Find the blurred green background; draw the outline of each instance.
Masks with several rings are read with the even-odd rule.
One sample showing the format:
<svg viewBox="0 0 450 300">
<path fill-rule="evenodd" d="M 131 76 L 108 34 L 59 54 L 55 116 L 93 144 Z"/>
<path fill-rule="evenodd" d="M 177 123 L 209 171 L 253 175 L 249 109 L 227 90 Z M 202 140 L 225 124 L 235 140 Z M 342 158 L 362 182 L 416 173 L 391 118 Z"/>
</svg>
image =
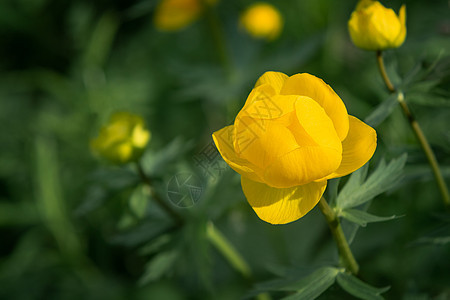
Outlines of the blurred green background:
<svg viewBox="0 0 450 300">
<path fill-rule="evenodd" d="M 252 1 L 221 0 L 212 12 L 213 19 L 202 16 L 190 26 L 175 32 L 162 32 L 154 29 L 153 18 L 157 1 L 53 0 L 0 0 L 0 299 L 241 299 L 254 285 L 236 272 L 206 240 L 204 230 L 208 220 L 212 220 L 249 263 L 256 282 L 272 279 L 282 269 L 306 271 L 334 259 L 336 250 L 323 217 L 316 208 L 305 217 L 289 225 L 272 226 L 257 218 L 243 196 L 238 175 L 229 169 L 209 175 L 194 160 L 211 142 L 212 132 L 232 123 L 257 78 L 268 70 L 282 71 L 289 75 L 306 72 L 316 75 L 332 86 L 345 103 L 350 114 L 364 120 L 388 96 L 378 72 L 374 53 L 358 49 L 351 43 L 346 24 L 357 1 L 305 0 L 270 1 L 280 10 L 285 22 L 281 37 L 271 42 L 254 39 L 238 26 L 239 15 Z M 377 127 L 379 145 L 371 166 L 382 157 L 389 159 L 406 152 L 409 156 L 402 185 L 389 193 L 375 199 L 368 211 L 381 215 L 400 215 L 404 217 L 388 222 L 371 224 L 359 230 L 351 247 L 361 267 L 361 277 L 375 286 L 392 286 L 385 296 L 389 299 L 450 299 L 450 217 L 442 214 L 443 205 L 424 156 L 399 108 L 394 106 L 392 114 Z M 403 2 L 407 7 L 407 38 L 402 48 L 385 52 L 386 65 L 395 84 L 403 84 L 409 102 L 432 145 L 447 181 L 450 175 L 450 55 L 450 9 L 447 1 L 406 1 L 383 1 L 397 12 Z M 179 172 L 195 173 L 203 192 L 195 206 L 175 209 L 189 216 L 189 224 L 180 230 L 170 230 L 167 218 L 138 185 L 139 180 L 132 165 L 121 167 L 104 164 L 91 154 L 89 143 L 113 111 L 125 110 L 142 115 L 152 133 L 152 139 L 143 158 L 144 169 L 154 178 L 157 191 L 167 199 L 168 182 Z M 320 297 L 324 299 L 351 299 L 339 287 L 334 286 Z M 222 35 L 228 61 L 224 66 L 214 35 L 217 28 Z"/>
</svg>

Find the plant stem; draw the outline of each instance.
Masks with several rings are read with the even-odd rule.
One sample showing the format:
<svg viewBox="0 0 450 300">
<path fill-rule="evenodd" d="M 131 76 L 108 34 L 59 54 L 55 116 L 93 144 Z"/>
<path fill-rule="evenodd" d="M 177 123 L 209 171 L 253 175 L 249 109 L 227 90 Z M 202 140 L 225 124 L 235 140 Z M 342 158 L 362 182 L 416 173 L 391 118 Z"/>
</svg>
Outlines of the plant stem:
<svg viewBox="0 0 450 300">
<path fill-rule="evenodd" d="M 434 153 L 430 145 L 419 124 L 410 110 L 405 100 L 404 95 L 402 91 L 397 91 L 397 100 L 402 108 L 403 112 L 408 120 L 412 129 L 418 140 L 426 156 L 433 173 L 442 197 L 443 201 L 447 208 L 450 208 L 450 198 L 449 191 L 441 172 L 437 161 Z M 381 51 L 376 51 L 377 60 L 378 64 L 381 75 L 389 91 L 392 93 L 396 92 L 395 88 L 392 84 L 385 70 L 384 62 Z"/>
<path fill-rule="evenodd" d="M 215 246 L 234 268 L 246 278 L 249 279 L 251 278 L 251 271 L 249 266 L 242 257 L 233 246 L 220 231 L 217 230 L 213 223 L 209 221 L 206 228 L 206 234 L 209 241 Z"/>
<path fill-rule="evenodd" d="M 226 237 L 217 229 L 211 221 L 208 221 L 206 228 L 206 234 L 207 238 L 217 249 L 221 253 L 234 269 L 238 271 L 245 278 L 250 282 L 254 281 L 253 280 L 250 267 L 248 264 Z M 256 299 L 261 300 L 269 300 L 271 299 L 268 293 L 262 293 L 258 295 L 257 294 Z"/>
<path fill-rule="evenodd" d="M 376 50 L 376 55 L 378 67 L 382 77 L 388 89 L 391 93 L 394 93 L 395 92 L 395 88 L 391 82 L 389 78 L 385 69 L 385 66 L 383 58 L 382 51 L 378 50 L 377 52 Z"/>
<path fill-rule="evenodd" d="M 326 220 L 334 238 L 336 243 L 341 261 L 345 268 L 353 274 L 358 275 L 359 267 L 352 253 L 346 238 L 344 234 L 338 217 L 328 204 L 324 197 L 322 197 L 319 202 L 318 205 Z"/>
<path fill-rule="evenodd" d="M 221 253 L 234 269 L 243 275 L 243 277 L 247 279 L 251 282 L 252 278 L 251 270 L 248 264 L 239 253 L 236 249 L 214 225 L 210 220 L 207 224 L 206 231 L 207 238 L 216 249 Z M 161 198 L 155 191 L 152 186 L 152 182 L 143 169 L 141 163 L 137 161 L 136 166 L 141 179 L 150 189 L 152 197 L 165 212 L 173 218 L 177 226 L 182 226 L 185 222 L 184 218 Z M 267 294 L 259 294 L 256 299 L 264 300 L 271 299 Z"/>
<path fill-rule="evenodd" d="M 142 167 L 141 163 L 137 160 L 136 165 L 137 169 L 140 177 L 143 182 L 147 185 L 150 190 L 151 196 L 166 213 L 171 216 L 177 225 L 181 225 L 185 222 L 184 221 L 183 217 L 176 211 L 165 201 L 156 193 L 153 187 L 151 179 L 147 176 Z"/>
</svg>

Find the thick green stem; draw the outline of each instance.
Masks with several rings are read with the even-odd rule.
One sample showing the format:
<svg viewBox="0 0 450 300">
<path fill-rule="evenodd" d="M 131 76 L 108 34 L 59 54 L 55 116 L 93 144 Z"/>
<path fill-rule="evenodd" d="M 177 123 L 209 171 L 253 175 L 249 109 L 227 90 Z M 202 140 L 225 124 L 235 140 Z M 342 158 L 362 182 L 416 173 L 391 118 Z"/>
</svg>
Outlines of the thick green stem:
<svg viewBox="0 0 450 300">
<path fill-rule="evenodd" d="M 319 202 L 318 205 L 324 216 L 326 220 L 334 238 L 336 243 L 341 261 L 344 267 L 353 274 L 358 275 L 359 267 L 352 253 L 346 238 L 344 234 L 338 217 L 328 204 L 326 200 L 322 197 Z"/>
<path fill-rule="evenodd" d="M 411 127 L 424 152 L 431 167 L 440 192 L 445 205 L 449 208 L 450 206 L 450 197 L 448 188 L 440 170 L 439 165 L 437 161 L 434 153 L 430 145 L 419 124 L 410 110 L 405 100 L 404 95 L 402 91 L 397 91 L 397 100 L 402 108 L 403 112 L 408 120 Z M 384 63 L 381 50 L 376 52 L 377 60 L 378 64 L 381 75 L 389 91 L 392 93 L 396 92 L 395 88 L 392 84 L 385 70 Z"/>
</svg>

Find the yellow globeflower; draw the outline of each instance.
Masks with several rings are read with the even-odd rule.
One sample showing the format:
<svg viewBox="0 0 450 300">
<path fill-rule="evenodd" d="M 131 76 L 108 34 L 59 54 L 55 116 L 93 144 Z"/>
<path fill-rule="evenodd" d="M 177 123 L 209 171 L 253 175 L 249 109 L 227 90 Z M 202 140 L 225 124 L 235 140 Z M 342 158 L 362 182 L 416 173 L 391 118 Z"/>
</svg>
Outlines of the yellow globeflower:
<svg viewBox="0 0 450 300">
<path fill-rule="evenodd" d="M 283 25 L 283 21 L 279 11 L 273 6 L 267 3 L 260 2 L 252 5 L 244 11 L 240 18 L 241 25 L 253 36 L 257 38 L 264 38 L 270 40 L 272 40 L 278 37 L 282 29 Z"/>
<path fill-rule="evenodd" d="M 142 154 L 150 138 L 151 134 L 145 127 L 144 121 L 140 116 L 125 112 L 117 112 L 111 116 L 107 126 L 102 127 L 97 137 L 91 141 L 91 147 L 94 153 L 107 160 L 113 163 L 120 164 L 127 163 L 138 159 Z"/>
<path fill-rule="evenodd" d="M 344 176 L 355 171 L 366 163 L 372 156 L 376 147 L 376 131 L 355 117 L 348 115 L 345 105 L 332 88 L 319 78 L 306 73 L 289 76 L 278 72 L 266 72 L 258 81 L 248 97 L 244 106 L 237 116 L 233 124 L 213 133 L 213 139 L 221 155 L 231 168 L 240 174 L 243 191 L 249 203 L 261 219 L 272 224 L 283 224 L 297 220 L 311 210 L 319 201 L 326 187 L 328 179 Z"/>
<path fill-rule="evenodd" d="M 403 44 L 406 36 L 406 9 L 404 4 L 400 9 L 399 16 L 397 16 L 393 10 L 385 8 L 380 2 L 369 0 L 361 0 L 352 14 L 348 24 L 350 35 L 353 42 L 357 47 L 368 50 L 381 50 L 389 48 L 396 48 Z"/>
<path fill-rule="evenodd" d="M 195 21 L 200 15 L 204 9 L 203 2 L 208 5 L 214 5 L 218 0 L 162 0 L 157 7 L 155 12 L 154 19 L 155 26 L 160 30 L 165 31 L 175 31 L 183 28 L 189 25 Z"/>
</svg>

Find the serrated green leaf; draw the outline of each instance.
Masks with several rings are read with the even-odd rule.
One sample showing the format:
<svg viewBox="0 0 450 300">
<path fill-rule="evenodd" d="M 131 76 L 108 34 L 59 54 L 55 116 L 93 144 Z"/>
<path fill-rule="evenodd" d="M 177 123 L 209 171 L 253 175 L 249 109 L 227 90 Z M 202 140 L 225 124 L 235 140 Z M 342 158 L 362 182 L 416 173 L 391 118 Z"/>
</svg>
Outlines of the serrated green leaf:
<svg viewBox="0 0 450 300">
<path fill-rule="evenodd" d="M 317 270 L 307 277 L 303 278 L 296 282 L 282 288 L 280 289 L 290 291 L 295 290 L 296 293 L 282 299 L 295 300 L 303 299 L 307 300 L 316 298 L 329 288 L 330 286 L 334 284 L 336 276 L 340 273 L 339 269 L 332 267 L 324 267 Z"/>
<path fill-rule="evenodd" d="M 172 267 L 176 260 L 178 256 L 178 252 L 174 250 L 162 252 L 149 261 L 146 266 L 146 269 L 143 275 L 139 280 L 139 285 L 144 285 L 160 278 L 168 272 Z"/>
<path fill-rule="evenodd" d="M 405 154 L 396 159 L 391 160 L 387 166 L 384 160 L 382 160 L 376 169 L 367 179 L 363 184 L 357 186 L 354 182 L 350 182 L 351 178 L 347 184 L 351 184 L 349 187 L 345 186 L 342 191 L 338 196 L 336 205 L 338 209 L 344 209 L 358 206 L 371 200 L 376 196 L 392 188 L 398 184 L 401 178 L 404 165 L 406 161 L 407 155 Z"/>
<path fill-rule="evenodd" d="M 339 285 L 346 291 L 352 295 L 361 299 L 370 300 L 378 300 L 384 298 L 380 294 L 386 292 L 391 287 L 377 288 L 372 286 L 360 280 L 352 275 L 345 273 L 341 272 L 337 275 L 336 279 Z"/>
<path fill-rule="evenodd" d="M 336 207 L 339 203 L 339 198 L 344 199 L 351 197 L 351 196 L 354 192 L 356 190 L 363 184 L 366 178 L 368 170 L 368 164 L 365 164 L 365 165 L 350 175 L 348 180 L 345 185 L 341 190 L 336 198 Z"/>
<path fill-rule="evenodd" d="M 380 124 L 391 114 L 398 103 L 396 97 L 395 93 L 389 97 L 380 104 L 372 111 L 370 115 L 366 117 L 364 121 L 371 126 L 374 127 L 378 126 Z"/>
<path fill-rule="evenodd" d="M 364 211 L 357 209 L 345 209 L 341 211 L 339 211 L 339 216 L 341 216 L 349 221 L 350 221 L 364 227 L 369 223 L 374 222 L 379 222 L 391 220 L 399 217 L 394 215 L 393 216 L 385 217 L 378 216 L 370 214 Z"/>
</svg>

